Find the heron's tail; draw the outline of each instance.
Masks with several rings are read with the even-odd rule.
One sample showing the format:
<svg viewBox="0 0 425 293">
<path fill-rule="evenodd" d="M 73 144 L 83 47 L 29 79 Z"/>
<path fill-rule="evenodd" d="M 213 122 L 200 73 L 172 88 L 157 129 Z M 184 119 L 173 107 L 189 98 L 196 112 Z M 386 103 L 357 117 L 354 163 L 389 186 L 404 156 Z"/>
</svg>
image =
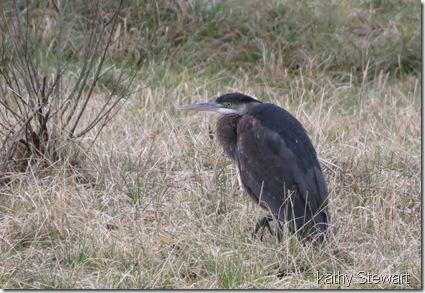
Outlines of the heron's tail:
<svg viewBox="0 0 425 293">
<path fill-rule="evenodd" d="M 314 215 L 314 226 L 311 232 L 310 233 L 311 240 L 316 241 L 321 244 L 325 239 L 327 235 L 329 229 L 330 223 L 330 214 L 327 206 L 319 212 L 315 217 Z"/>
<path fill-rule="evenodd" d="M 319 244 L 324 242 L 326 238 L 329 229 L 330 223 L 330 217 L 328 207 L 326 206 L 321 210 L 314 215 L 307 213 L 302 217 L 297 218 L 290 221 L 290 231 L 298 236 L 300 240 L 314 242 Z"/>
</svg>

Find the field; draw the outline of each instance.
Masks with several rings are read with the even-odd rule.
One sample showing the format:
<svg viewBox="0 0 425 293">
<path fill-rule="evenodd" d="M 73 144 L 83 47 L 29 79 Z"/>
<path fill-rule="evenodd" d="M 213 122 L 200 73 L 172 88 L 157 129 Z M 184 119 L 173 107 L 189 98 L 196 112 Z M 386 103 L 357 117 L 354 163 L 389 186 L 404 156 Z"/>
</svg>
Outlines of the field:
<svg viewBox="0 0 425 293">
<path fill-rule="evenodd" d="M 321 288 L 422 288 L 421 251 L 421 38 L 420 34 L 421 6 L 415 1 L 256 1 L 165 1 L 124 1 L 112 34 L 114 41 L 106 53 L 105 70 L 90 94 L 87 86 L 81 93 L 89 95 L 78 127 L 84 127 L 114 90 L 118 74 L 135 72 L 125 98 L 119 99 L 106 123 L 95 125 L 86 133 L 61 145 L 59 156 L 32 154 L 24 168 L 3 168 L 0 182 L 0 287 L 5 289 L 192 288 L 316 289 Z M 213 100 L 220 94 L 237 91 L 248 94 L 262 101 L 277 104 L 291 112 L 305 126 L 317 151 L 330 193 L 331 231 L 327 242 L 321 247 L 301 243 L 286 230 L 281 243 L 265 231 L 263 242 L 250 237 L 256 221 L 266 213 L 253 204 L 239 185 L 236 168 L 226 156 L 215 138 L 215 118 L 207 115 L 178 112 L 177 105 Z M 29 33 L 41 37 L 33 55 L 42 77 L 52 84 L 57 64 L 57 16 L 53 2 L 17 1 L 16 6 L 2 3 L 2 29 L 14 9 L 28 13 Z M 65 46 L 60 56 L 65 68 L 61 86 L 51 93 L 68 95 L 76 85 L 83 58 L 79 46 L 87 37 L 85 28 L 91 6 L 77 0 L 75 5 L 63 4 Z M 4 64 L 16 57 L 2 36 L 1 70 L 20 70 Z M 116 8 L 113 3 L 93 1 L 103 8 L 105 20 Z M 15 93 L 5 86 L 3 73 L 0 78 L 3 100 L 12 99 Z M 17 119 L 6 111 L 4 101 L 0 106 L 1 119 Z M 46 125 L 53 128 L 54 119 Z M 17 151 L 12 160 L 19 160 Z"/>
</svg>

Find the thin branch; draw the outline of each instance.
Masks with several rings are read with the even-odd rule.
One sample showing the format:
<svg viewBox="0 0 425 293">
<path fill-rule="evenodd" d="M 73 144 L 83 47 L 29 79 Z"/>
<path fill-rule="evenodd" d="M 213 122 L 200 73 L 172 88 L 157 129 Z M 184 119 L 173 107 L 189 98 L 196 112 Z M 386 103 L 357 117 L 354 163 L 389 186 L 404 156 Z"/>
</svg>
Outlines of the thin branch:
<svg viewBox="0 0 425 293">
<path fill-rule="evenodd" d="M 80 74 L 74 87 L 72 91 L 65 102 L 65 108 L 69 103 L 66 101 L 72 101 L 74 96 L 78 92 L 76 96 L 76 100 L 65 122 L 62 126 L 63 131 L 67 126 L 73 117 L 79 103 L 79 100 L 83 97 L 82 93 L 84 89 L 84 86 L 86 83 L 92 68 L 94 67 L 96 53 L 91 56 L 89 51 L 85 60 L 84 59 L 83 67 L 80 72 Z M 96 35 L 95 33 L 95 29 L 93 28 L 90 34 L 89 42 L 87 46 L 89 49 L 92 48 L 92 43 L 95 39 Z M 93 52 L 97 52 L 96 51 L 100 44 L 100 38 L 98 38 Z"/>
<path fill-rule="evenodd" d="M 87 94 L 87 98 L 85 100 L 74 124 L 70 131 L 70 137 L 72 138 L 76 129 L 77 126 L 87 106 L 89 99 L 92 95 L 95 86 L 98 80 L 101 68 L 102 68 L 103 64 L 106 59 L 106 54 L 108 49 L 111 44 L 113 28 L 114 28 L 117 22 L 118 16 L 122 3 L 122 1 L 120 1 L 120 3 L 114 14 L 108 24 L 111 22 L 112 23 L 112 27 L 111 31 L 108 36 L 108 39 L 106 43 L 101 56 L 99 65 L 97 67 L 94 77 L 94 79 Z M 103 26 L 102 31 L 104 31 L 105 30 L 105 26 Z"/>
<path fill-rule="evenodd" d="M 6 142 L 7 142 L 10 135 L 15 134 L 12 140 L 11 139 L 12 142 L 5 153 L 2 163 L 2 167 L 0 170 L 3 170 L 3 168 L 6 164 L 10 157 L 10 155 L 13 149 L 14 149 L 14 145 L 17 141 L 17 139 L 21 132 L 29 123 L 34 117 L 37 113 L 44 105 L 40 105 L 40 106 L 34 109 L 33 110 L 28 116 L 25 121 L 21 121 L 20 126 L 16 131 L 10 130 L 3 140 L 1 148 L 2 151 L 6 146 Z"/>
</svg>

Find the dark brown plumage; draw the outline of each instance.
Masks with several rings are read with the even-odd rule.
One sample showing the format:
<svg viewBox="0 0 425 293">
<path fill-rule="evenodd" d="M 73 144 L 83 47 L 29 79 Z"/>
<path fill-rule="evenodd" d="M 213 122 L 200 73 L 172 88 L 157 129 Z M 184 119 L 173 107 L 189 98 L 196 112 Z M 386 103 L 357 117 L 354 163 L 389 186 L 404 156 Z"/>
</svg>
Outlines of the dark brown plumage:
<svg viewBox="0 0 425 293">
<path fill-rule="evenodd" d="M 260 226 L 268 225 L 268 220 L 272 219 L 287 222 L 291 232 L 296 233 L 302 238 L 310 239 L 315 238 L 320 242 L 324 239 L 330 220 L 330 216 L 328 208 L 328 193 L 324 177 L 317 158 L 316 152 L 304 128 L 299 121 L 287 111 L 275 105 L 262 103 L 246 95 L 238 93 L 231 93 L 219 97 L 215 102 L 184 106 L 180 109 L 187 110 L 214 111 L 220 114 L 217 120 L 217 136 L 227 155 L 237 164 L 243 186 L 253 201 L 270 212 L 272 216 L 261 220 L 256 229 L 255 234 Z"/>
</svg>

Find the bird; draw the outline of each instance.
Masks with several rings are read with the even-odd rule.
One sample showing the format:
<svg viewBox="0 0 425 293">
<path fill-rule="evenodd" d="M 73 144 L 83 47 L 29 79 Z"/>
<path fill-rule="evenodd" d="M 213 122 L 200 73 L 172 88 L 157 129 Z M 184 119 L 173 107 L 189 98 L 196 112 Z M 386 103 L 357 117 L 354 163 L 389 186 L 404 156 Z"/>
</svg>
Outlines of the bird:
<svg viewBox="0 0 425 293">
<path fill-rule="evenodd" d="M 252 236 L 257 237 L 258 230 L 266 227 L 273 234 L 269 222 L 274 220 L 278 223 L 276 236 L 282 239 L 281 224 L 286 222 L 289 232 L 297 235 L 300 239 L 320 243 L 324 242 L 330 223 L 330 214 L 328 204 L 328 191 L 323 172 L 319 163 L 316 151 L 303 125 L 288 111 L 274 104 L 262 102 L 248 95 L 238 92 L 221 95 L 213 102 L 190 104 L 177 107 L 181 111 L 199 111 L 212 113 L 218 115 L 216 123 L 216 136 L 225 153 L 236 165 L 238 169 L 243 188 L 254 202 L 270 214 L 262 218 L 257 222 Z"/>
</svg>

